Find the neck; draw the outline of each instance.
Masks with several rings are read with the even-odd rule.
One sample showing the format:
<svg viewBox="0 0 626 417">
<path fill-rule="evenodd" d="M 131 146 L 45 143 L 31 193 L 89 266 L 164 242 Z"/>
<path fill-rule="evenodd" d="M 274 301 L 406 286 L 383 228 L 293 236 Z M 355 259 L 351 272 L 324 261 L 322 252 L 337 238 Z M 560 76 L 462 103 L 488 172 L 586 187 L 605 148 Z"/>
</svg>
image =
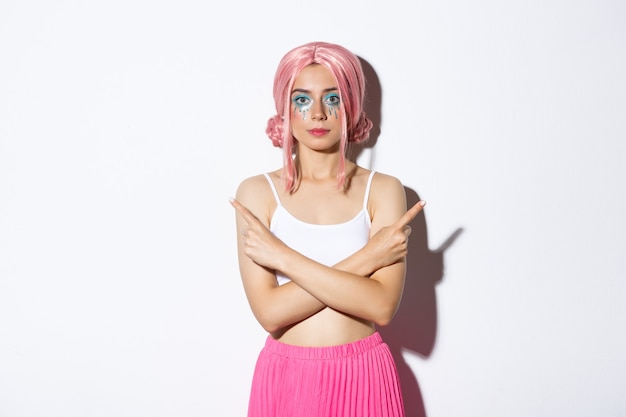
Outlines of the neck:
<svg viewBox="0 0 626 417">
<path fill-rule="evenodd" d="M 321 180 L 331 179 L 336 180 L 339 169 L 340 157 L 339 152 L 331 153 L 307 152 L 298 152 L 296 156 L 296 163 L 299 167 L 300 175 L 302 179 Z M 346 161 L 346 166 L 347 168 L 348 161 Z"/>
</svg>

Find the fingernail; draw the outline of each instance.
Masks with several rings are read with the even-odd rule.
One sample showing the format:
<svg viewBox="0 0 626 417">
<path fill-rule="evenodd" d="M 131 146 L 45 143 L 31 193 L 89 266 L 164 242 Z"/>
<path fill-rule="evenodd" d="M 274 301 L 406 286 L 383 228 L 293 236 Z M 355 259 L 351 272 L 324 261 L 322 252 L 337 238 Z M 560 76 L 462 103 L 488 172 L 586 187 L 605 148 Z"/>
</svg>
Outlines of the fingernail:
<svg viewBox="0 0 626 417">
<path fill-rule="evenodd" d="M 420 201 L 419 203 L 423 208 L 426 204 L 426 202 L 424 201 Z"/>
</svg>

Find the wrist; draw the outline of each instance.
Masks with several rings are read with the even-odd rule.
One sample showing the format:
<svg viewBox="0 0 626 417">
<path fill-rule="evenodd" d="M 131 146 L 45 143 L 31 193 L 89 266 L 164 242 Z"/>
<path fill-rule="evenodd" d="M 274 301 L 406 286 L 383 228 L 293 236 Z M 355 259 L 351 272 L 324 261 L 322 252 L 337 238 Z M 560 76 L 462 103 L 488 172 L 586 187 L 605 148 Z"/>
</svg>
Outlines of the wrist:
<svg viewBox="0 0 626 417">
<path fill-rule="evenodd" d="M 370 246 L 366 245 L 363 249 L 362 254 L 362 260 L 360 263 L 360 268 L 362 268 L 361 273 L 362 275 L 368 277 L 375 272 L 379 268 L 378 263 L 378 257 L 375 250 L 372 250 Z"/>
<path fill-rule="evenodd" d="M 277 251 L 275 261 L 274 259 L 275 266 L 274 264 L 274 269 L 281 272 L 286 275 L 289 275 L 288 272 L 290 270 L 289 266 L 290 264 L 290 260 L 292 256 L 295 252 L 285 245 L 281 245 L 281 248 Z"/>
</svg>

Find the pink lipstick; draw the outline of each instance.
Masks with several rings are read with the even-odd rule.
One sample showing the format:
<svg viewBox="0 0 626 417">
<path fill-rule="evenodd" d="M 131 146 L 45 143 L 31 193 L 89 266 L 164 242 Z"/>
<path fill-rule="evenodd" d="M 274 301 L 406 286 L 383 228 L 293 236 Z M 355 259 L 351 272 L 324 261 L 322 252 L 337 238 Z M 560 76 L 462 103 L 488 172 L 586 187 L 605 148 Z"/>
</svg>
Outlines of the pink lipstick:
<svg viewBox="0 0 626 417">
<path fill-rule="evenodd" d="M 308 130 L 309 133 L 315 136 L 321 136 L 325 135 L 330 131 L 327 129 L 319 128 L 316 128 Z"/>
</svg>

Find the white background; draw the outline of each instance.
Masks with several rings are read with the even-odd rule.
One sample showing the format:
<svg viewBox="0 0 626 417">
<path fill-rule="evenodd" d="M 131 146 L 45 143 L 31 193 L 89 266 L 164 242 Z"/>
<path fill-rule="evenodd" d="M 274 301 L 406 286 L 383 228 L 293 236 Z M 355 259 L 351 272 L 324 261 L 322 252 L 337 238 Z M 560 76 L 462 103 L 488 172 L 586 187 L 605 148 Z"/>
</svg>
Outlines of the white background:
<svg viewBox="0 0 626 417">
<path fill-rule="evenodd" d="M 0 5 L 0 417 L 244 416 L 253 366 L 265 335 L 251 314 L 240 284 L 235 253 L 234 213 L 227 201 L 243 178 L 279 167 L 281 155 L 264 134 L 266 120 L 274 114 L 271 90 L 276 63 L 287 50 L 308 41 L 321 40 L 344 44 L 370 65 L 370 107 L 380 133 L 359 159 L 365 166 L 400 177 L 412 198 L 416 193 L 429 203 L 412 236 L 417 243 L 409 276 L 423 291 L 407 291 L 402 307 L 417 314 L 400 313 L 401 330 L 391 331 L 392 347 L 403 352 L 402 375 L 406 385 L 409 417 L 626 416 L 626 197 L 624 192 L 626 139 L 626 3 L 616 0 L 483 1 L 352 1 L 320 2 L 243 0 L 238 2 L 129 0 L 100 2 L 58 1 L 3 1 Z"/>
</svg>

